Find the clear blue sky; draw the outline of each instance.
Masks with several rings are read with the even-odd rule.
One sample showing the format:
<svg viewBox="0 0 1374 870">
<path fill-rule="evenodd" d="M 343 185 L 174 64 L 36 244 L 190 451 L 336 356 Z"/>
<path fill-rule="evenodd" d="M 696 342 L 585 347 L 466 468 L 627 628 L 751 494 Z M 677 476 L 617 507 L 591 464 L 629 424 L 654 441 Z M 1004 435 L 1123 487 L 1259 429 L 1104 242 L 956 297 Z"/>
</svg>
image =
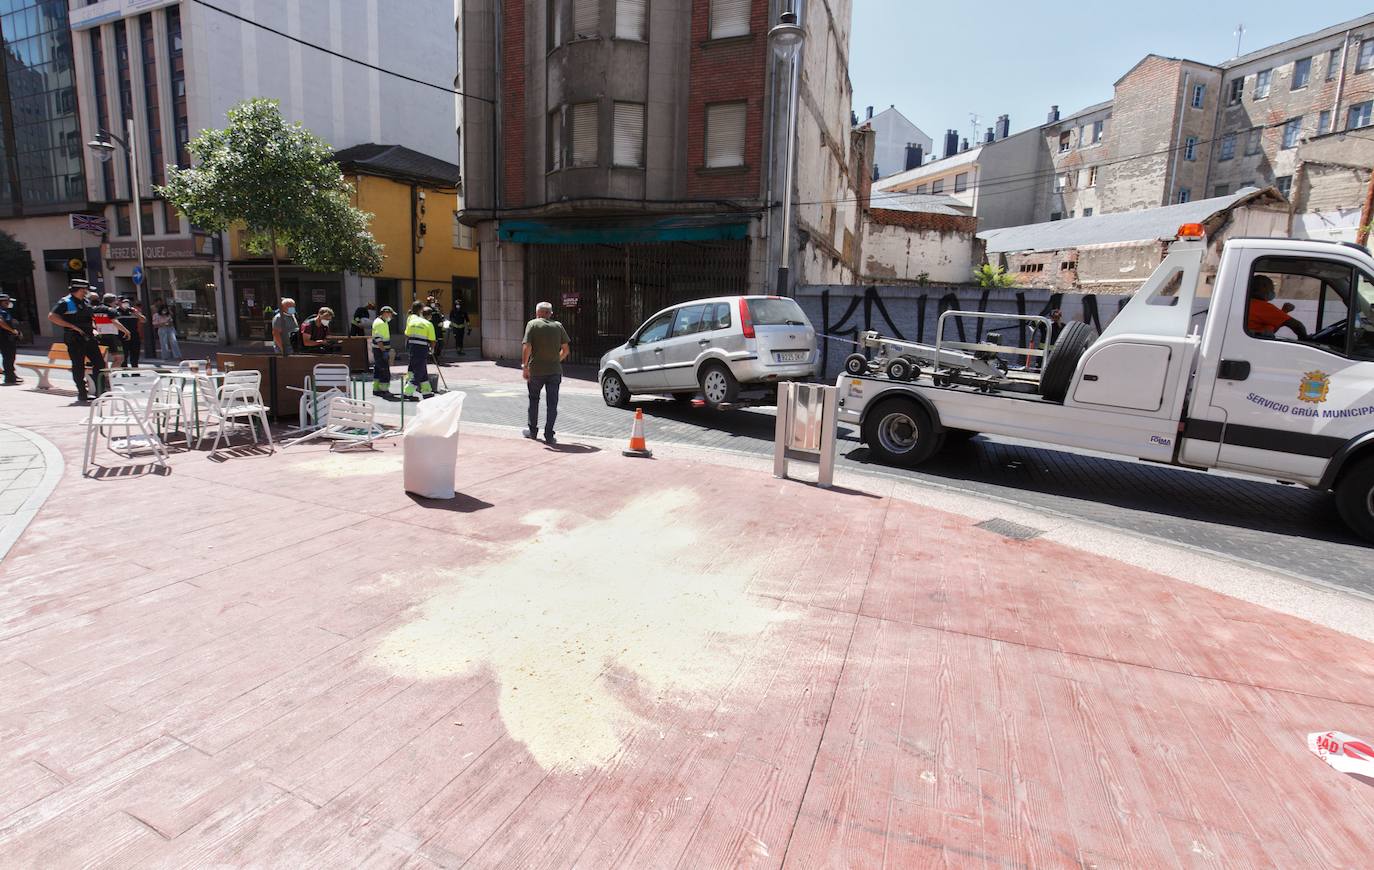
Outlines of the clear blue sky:
<svg viewBox="0 0 1374 870">
<path fill-rule="evenodd" d="M 1012 133 L 1043 122 L 1051 104 L 1058 104 L 1064 115 L 1112 97 L 1112 83 L 1148 52 L 1215 63 L 1235 55 L 1236 24 L 1245 23 L 1242 54 L 1374 11 L 1371 0 L 1204 0 L 1182 3 L 1109 1 L 1071 5 L 1035 0 L 981 0 L 977 2 L 919 0 L 854 0 L 850 55 L 855 110 L 862 120 L 867 105 L 879 111 L 893 103 L 940 146 L 945 129 L 957 128 L 963 136 L 971 131 L 970 112 L 980 115 L 980 129 L 991 126 L 998 114 L 1010 113 Z"/>
</svg>

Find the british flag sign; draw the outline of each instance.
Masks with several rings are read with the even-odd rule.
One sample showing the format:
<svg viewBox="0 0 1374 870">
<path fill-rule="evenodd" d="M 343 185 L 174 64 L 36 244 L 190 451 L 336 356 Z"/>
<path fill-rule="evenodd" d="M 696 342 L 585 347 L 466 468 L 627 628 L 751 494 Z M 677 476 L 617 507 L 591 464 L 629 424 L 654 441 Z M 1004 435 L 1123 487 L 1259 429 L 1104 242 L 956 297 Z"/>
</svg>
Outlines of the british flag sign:
<svg viewBox="0 0 1374 870">
<path fill-rule="evenodd" d="M 71 229 L 100 234 L 107 232 L 107 222 L 104 216 L 73 213 L 68 216 Z"/>
</svg>

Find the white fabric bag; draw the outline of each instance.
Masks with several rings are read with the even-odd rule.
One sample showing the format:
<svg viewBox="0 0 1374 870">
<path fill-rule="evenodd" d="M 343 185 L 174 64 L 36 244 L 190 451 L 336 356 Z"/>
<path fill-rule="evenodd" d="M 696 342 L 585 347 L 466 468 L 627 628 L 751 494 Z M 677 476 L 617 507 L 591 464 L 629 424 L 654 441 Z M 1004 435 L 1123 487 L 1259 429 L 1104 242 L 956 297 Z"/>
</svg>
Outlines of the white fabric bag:
<svg viewBox="0 0 1374 870">
<path fill-rule="evenodd" d="M 466 394 L 462 392 L 453 392 L 422 401 L 417 408 L 417 412 L 404 430 L 404 448 L 403 473 L 405 491 L 427 498 L 438 499 L 452 499 L 455 495 L 456 461 L 460 418 Z"/>
</svg>

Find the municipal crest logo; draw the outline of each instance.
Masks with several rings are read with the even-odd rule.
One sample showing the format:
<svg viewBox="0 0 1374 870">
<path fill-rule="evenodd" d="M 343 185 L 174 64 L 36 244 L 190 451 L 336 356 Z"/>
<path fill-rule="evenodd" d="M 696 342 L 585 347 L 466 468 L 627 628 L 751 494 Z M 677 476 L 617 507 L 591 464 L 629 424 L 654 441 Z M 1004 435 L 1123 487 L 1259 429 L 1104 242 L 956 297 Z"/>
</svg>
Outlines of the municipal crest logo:
<svg viewBox="0 0 1374 870">
<path fill-rule="evenodd" d="M 1309 403 L 1321 403 L 1327 400 L 1330 384 L 1330 376 L 1326 373 L 1318 370 L 1305 373 L 1300 380 L 1298 392 L 1298 400 Z"/>
</svg>

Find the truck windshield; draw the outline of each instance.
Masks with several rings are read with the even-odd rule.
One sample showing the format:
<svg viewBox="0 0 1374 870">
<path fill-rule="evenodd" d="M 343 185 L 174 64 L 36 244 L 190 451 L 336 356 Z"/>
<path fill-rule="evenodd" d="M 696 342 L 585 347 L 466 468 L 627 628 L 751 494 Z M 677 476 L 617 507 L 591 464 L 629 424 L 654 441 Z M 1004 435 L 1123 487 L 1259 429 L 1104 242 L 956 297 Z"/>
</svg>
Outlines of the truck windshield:
<svg viewBox="0 0 1374 870">
<path fill-rule="evenodd" d="M 754 325 L 789 325 L 808 326 L 809 322 L 798 304 L 791 298 L 768 298 L 764 299 L 747 299 L 751 319 Z"/>
</svg>

